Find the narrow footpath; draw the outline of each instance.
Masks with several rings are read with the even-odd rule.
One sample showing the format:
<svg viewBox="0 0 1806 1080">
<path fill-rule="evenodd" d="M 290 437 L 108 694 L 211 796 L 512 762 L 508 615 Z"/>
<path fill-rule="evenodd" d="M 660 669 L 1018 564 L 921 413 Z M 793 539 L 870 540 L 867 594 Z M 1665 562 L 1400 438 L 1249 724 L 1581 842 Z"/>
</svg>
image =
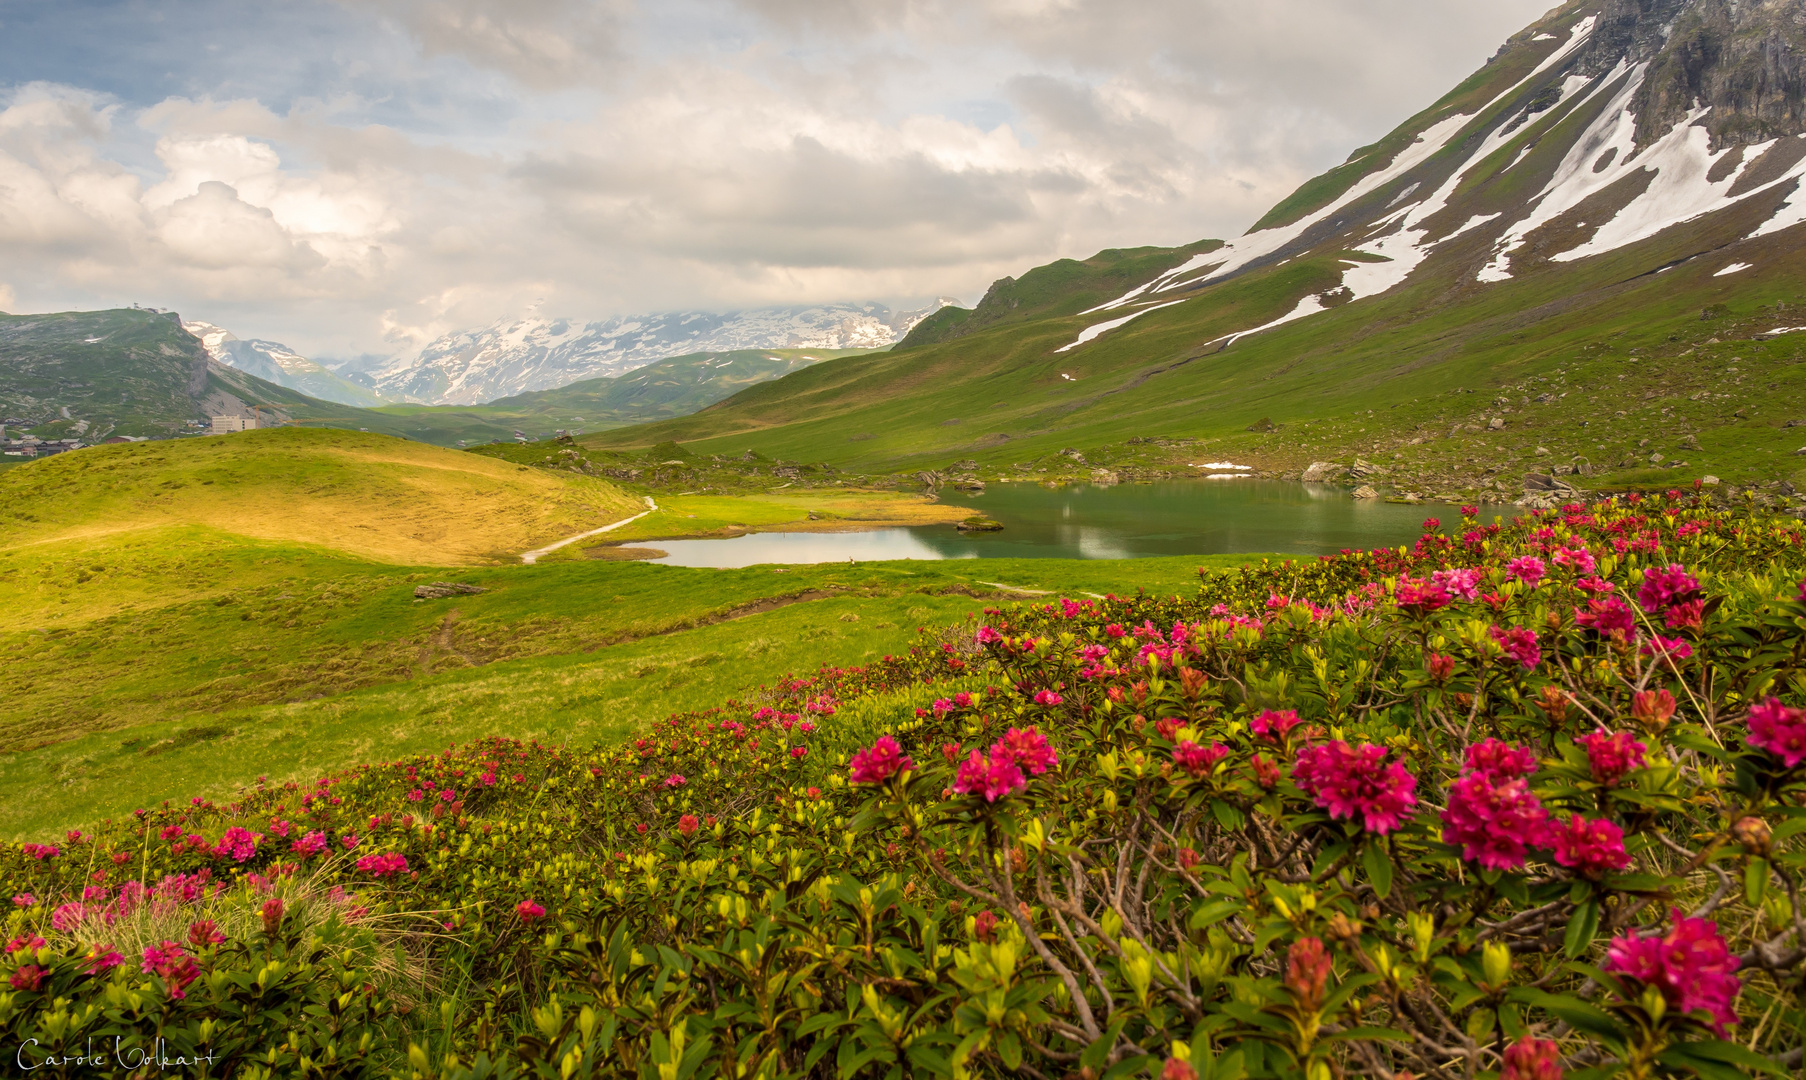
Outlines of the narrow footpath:
<svg viewBox="0 0 1806 1080">
<path fill-rule="evenodd" d="M 547 546 L 521 554 L 522 563 L 529 565 L 535 564 L 538 558 L 578 541 L 594 536 L 612 531 L 638 520 L 659 509 L 651 496 L 644 497 L 648 509 L 636 515 L 608 525 L 563 539 Z"/>
</svg>

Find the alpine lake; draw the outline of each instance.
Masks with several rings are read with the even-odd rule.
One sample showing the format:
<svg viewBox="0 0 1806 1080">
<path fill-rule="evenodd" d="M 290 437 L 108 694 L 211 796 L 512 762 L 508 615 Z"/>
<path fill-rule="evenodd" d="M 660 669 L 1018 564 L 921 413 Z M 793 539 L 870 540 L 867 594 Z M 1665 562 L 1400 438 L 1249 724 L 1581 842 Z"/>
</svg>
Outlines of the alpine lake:
<svg viewBox="0 0 1806 1080">
<path fill-rule="evenodd" d="M 1459 507 L 1441 503 L 1406 503 L 1352 498 L 1347 489 L 1328 485 L 1228 477 L 1132 484 L 1050 486 L 1028 483 L 993 483 L 983 492 L 943 491 L 942 501 L 966 507 L 1003 525 L 998 531 L 963 532 L 950 525 L 833 532 L 763 532 L 722 539 L 662 540 L 653 543 L 667 555 L 654 561 L 675 566 L 733 568 L 765 564 L 997 558 L 1111 559 L 1259 552 L 1312 556 L 1413 543 L 1427 518 L 1436 517 L 1451 527 L 1460 523 Z M 1481 522 L 1514 517 L 1522 510 L 1509 504 L 1481 507 Z"/>
</svg>

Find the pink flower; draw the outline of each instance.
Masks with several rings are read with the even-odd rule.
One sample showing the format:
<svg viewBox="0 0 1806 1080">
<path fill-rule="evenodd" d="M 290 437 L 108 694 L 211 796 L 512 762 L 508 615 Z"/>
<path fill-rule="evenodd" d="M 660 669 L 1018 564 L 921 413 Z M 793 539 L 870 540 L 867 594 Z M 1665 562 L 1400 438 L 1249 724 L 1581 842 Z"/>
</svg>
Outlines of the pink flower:
<svg viewBox="0 0 1806 1080">
<path fill-rule="evenodd" d="M 1787 768 L 1795 768 L 1806 760 L 1806 711 L 1785 706 L 1774 696 L 1751 707 L 1748 714 L 1749 733 L 1746 737 L 1747 744 L 1753 748 L 1767 751 L 1779 757 Z"/>
<path fill-rule="evenodd" d="M 22 852 L 29 857 L 41 861 L 57 857 L 61 851 L 54 845 L 43 845 L 32 843 L 26 843 L 21 846 Z"/>
<path fill-rule="evenodd" d="M 1714 922 L 1684 917 L 1678 908 L 1671 915 L 1671 930 L 1663 937 L 1643 937 L 1634 930 L 1610 942 L 1604 969 L 1657 988 L 1671 1007 L 1686 1014 L 1702 1008 L 1710 1014 L 1720 1036 L 1738 1021 L 1732 1003 L 1740 991 L 1741 981 L 1731 973 L 1739 967 L 1739 960 L 1731 955 Z"/>
<path fill-rule="evenodd" d="M 993 761 L 1012 762 L 1030 775 L 1039 776 L 1058 764 L 1058 754 L 1043 735 L 1039 733 L 1035 726 L 1024 728 L 1011 728 L 992 746 L 991 757 Z"/>
<path fill-rule="evenodd" d="M 1321 939 L 1316 937 L 1304 937 L 1293 943 L 1287 954 L 1287 968 L 1284 985 L 1290 991 L 1301 1008 L 1311 1011 L 1319 1010 L 1324 1003 L 1328 977 L 1332 971 L 1332 960 Z"/>
<path fill-rule="evenodd" d="M 1431 582 L 1444 588 L 1451 594 L 1472 602 L 1477 599 L 1480 576 L 1476 569 L 1468 568 L 1434 571 L 1431 576 Z"/>
<path fill-rule="evenodd" d="M 955 705 L 959 707 L 966 708 L 972 707 L 974 700 L 973 695 L 968 692 L 960 692 L 955 694 L 952 700 Z"/>
<path fill-rule="evenodd" d="M 1637 594 L 1638 600 L 1644 610 L 1652 614 L 1664 611 L 1672 605 L 1694 599 L 1699 595 L 1700 584 L 1698 580 L 1687 573 L 1682 565 L 1674 564 L 1666 568 L 1652 568 L 1646 572 Z"/>
<path fill-rule="evenodd" d="M 359 843 L 359 838 L 354 834 L 346 834 L 341 837 L 341 844 L 348 851 L 356 848 Z"/>
<path fill-rule="evenodd" d="M 1254 735 L 1265 741 L 1276 742 L 1282 739 L 1302 721 L 1295 710 L 1264 710 L 1250 722 L 1250 729 Z"/>
<path fill-rule="evenodd" d="M 199 976 L 199 970 L 185 952 L 182 946 L 174 941 L 164 940 L 160 945 L 147 947 L 144 951 L 141 969 L 142 973 L 155 973 L 163 979 L 173 1000 L 185 998 L 185 988 Z"/>
<path fill-rule="evenodd" d="M 9 955 L 24 950 L 34 951 L 44 947 L 47 943 L 45 939 L 36 935 L 15 937 L 7 943 L 5 953 Z"/>
<path fill-rule="evenodd" d="M 412 802 L 418 802 L 424 800 L 424 791 L 417 788 L 408 792 L 407 799 Z"/>
<path fill-rule="evenodd" d="M 323 831 L 316 830 L 291 843 L 291 851 L 305 859 L 314 855 L 324 852 L 328 846 Z"/>
<path fill-rule="evenodd" d="M 1519 869 L 1525 864 L 1529 846 L 1541 843 L 1550 816 L 1522 778 L 1495 784 L 1483 772 L 1469 772 L 1454 783 L 1449 790 L 1447 809 L 1442 813 L 1443 842 L 1463 847 L 1463 858 L 1493 870 Z"/>
<path fill-rule="evenodd" d="M 84 969 L 89 975 L 98 976 L 124 964 L 124 957 L 108 945 L 97 944 L 91 947 L 85 958 L 86 962 Z"/>
<path fill-rule="evenodd" d="M 1417 802 L 1414 793 L 1417 781 L 1399 762 L 1385 763 L 1387 749 L 1367 743 L 1357 748 L 1338 740 L 1300 750 L 1292 773 L 1294 780 L 1336 819 L 1358 819 L 1367 831 L 1382 835 L 1398 828 Z"/>
<path fill-rule="evenodd" d="M 1671 629 L 1697 629 L 1701 627 L 1704 615 L 1704 603 L 1699 600 L 1690 600 L 1674 604 L 1669 608 L 1664 619 L 1664 625 Z"/>
<path fill-rule="evenodd" d="M 1499 1080 L 1564 1080 L 1558 1047 L 1555 1042 L 1524 1035 L 1505 1049 Z"/>
<path fill-rule="evenodd" d="M 1033 699 L 1035 704 L 1043 706 L 1054 706 L 1064 703 L 1061 695 L 1051 690 L 1041 690 L 1035 694 Z"/>
<path fill-rule="evenodd" d="M 1640 649 L 1641 655 L 1672 661 L 1689 659 L 1693 652 L 1691 645 L 1683 639 L 1668 639 L 1655 634 Z"/>
<path fill-rule="evenodd" d="M 980 628 L 975 636 L 979 644 L 992 644 L 1001 641 L 1003 636 L 993 628 L 987 625 Z"/>
<path fill-rule="evenodd" d="M 1452 656 L 1442 654 L 1432 653 L 1426 657 L 1426 668 L 1431 677 L 1438 682 L 1446 682 L 1453 674 L 1455 662 Z"/>
<path fill-rule="evenodd" d="M 687 783 L 687 778 L 680 774 L 671 774 L 664 780 L 663 785 L 668 788 L 675 788 L 683 786 Z"/>
<path fill-rule="evenodd" d="M 1449 591 L 1442 585 L 1433 581 L 1416 580 L 1406 576 L 1399 576 L 1395 591 L 1395 600 L 1399 607 L 1425 612 L 1436 610 L 1449 604 L 1452 600 Z"/>
<path fill-rule="evenodd" d="M 1563 547 L 1556 550 L 1552 556 L 1553 561 L 1558 565 L 1572 569 L 1581 574 L 1591 574 L 1596 566 L 1595 558 L 1582 544 L 1573 549 Z"/>
<path fill-rule="evenodd" d="M 1495 738 L 1490 738 L 1469 747 L 1465 753 L 1468 770 L 1485 776 L 1489 783 L 1501 783 L 1527 776 L 1537 770 L 1538 764 L 1535 752 L 1528 748 L 1518 748 Z"/>
<path fill-rule="evenodd" d="M 255 834 L 241 827 L 234 826 L 228 830 L 219 842 L 211 850 L 214 857 L 228 857 L 241 864 L 254 854 L 258 843 L 261 839 L 261 834 Z"/>
<path fill-rule="evenodd" d="M 1527 670 L 1537 667 L 1541 659 L 1540 645 L 1536 633 L 1527 627 L 1515 626 L 1504 629 L 1494 626 L 1489 628 L 1489 633 L 1505 654 L 1516 660 Z"/>
<path fill-rule="evenodd" d="M 953 710 L 954 706 L 952 701 L 947 699 L 937 699 L 931 707 L 933 712 L 936 716 L 941 716 Z"/>
<path fill-rule="evenodd" d="M 39 990 L 49 970 L 34 964 L 26 964 L 19 967 L 9 979 L 9 984 L 14 990 L 23 992 Z"/>
<path fill-rule="evenodd" d="M 1576 741 L 1586 750 L 1593 779 L 1601 784 L 1614 785 L 1626 774 L 1645 765 L 1647 747 L 1627 732 L 1609 734 L 1602 730 L 1579 737 Z"/>
<path fill-rule="evenodd" d="M 696 815 L 686 814 L 681 816 L 678 825 L 678 830 L 682 835 L 689 836 L 694 834 L 698 830 L 700 823 Z"/>
<path fill-rule="evenodd" d="M 1628 639 L 1635 629 L 1635 614 L 1631 607 L 1618 597 L 1612 596 L 1602 600 L 1588 600 L 1588 611 L 1575 610 L 1576 621 L 1578 625 L 1592 629 L 1605 636 L 1618 635 L 1622 641 Z"/>
<path fill-rule="evenodd" d="M 52 911 L 52 927 L 59 932 L 68 932 L 77 928 L 87 915 L 87 908 L 82 902 L 71 902 L 59 906 Z"/>
<path fill-rule="evenodd" d="M 902 753 L 900 745 L 888 734 L 879 738 L 871 748 L 854 753 L 851 763 L 851 779 L 853 783 L 868 784 L 884 783 L 894 775 L 915 769 L 916 765 L 910 757 Z"/>
<path fill-rule="evenodd" d="M 1506 568 L 1506 573 L 1527 585 L 1534 587 L 1546 573 L 1546 567 L 1542 560 L 1535 556 L 1522 556 L 1512 561 Z"/>
<path fill-rule="evenodd" d="M 15 894 L 11 899 L 15 907 L 22 908 L 28 908 L 35 905 L 37 901 L 34 895 L 30 893 Z"/>
<path fill-rule="evenodd" d="M 1565 824 L 1550 828 L 1545 841 L 1553 848 L 1555 860 L 1561 865 L 1576 870 L 1588 878 L 1596 878 L 1609 871 L 1621 871 L 1628 868 L 1632 861 L 1624 846 L 1622 830 L 1613 822 L 1603 819 L 1586 819 L 1577 814 L 1570 817 Z"/>
<path fill-rule="evenodd" d="M 210 944 L 222 943 L 225 939 L 212 920 L 204 919 L 191 923 L 188 935 L 190 943 L 198 948 L 203 948 Z"/>
<path fill-rule="evenodd" d="M 1026 778 L 1016 763 L 1001 755 L 988 759 L 975 749 L 959 768 L 953 790 L 963 794 L 981 794 L 987 802 L 994 802 L 999 798 L 1026 788 Z"/>
<path fill-rule="evenodd" d="M 1220 743 L 1212 743 L 1209 747 L 1187 740 L 1178 743 L 1173 750 L 1174 761 L 1187 773 L 1194 778 L 1202 776 L 1213 768 L 1215 764 L 1228 756 L 1229 750 Z"/>
<path fill-rule="evenodd" d="M 1255 773 L 1257 784 L 1264 789 L 1271 790 L 1279 781 L 1281 777 L 1281 768 L 1277 761 L 1269 761 L 1259 754 L 1255 754 L 1251 759 L 1251 766 Z"/>
<path fill-rule="evenodd" d="M 541 905 L 530 899 L 520 901 L 516 908 L 517 915 L 525 922 L 533 922 L 545 916 L 546 909 Z"/>
<path fill-rule="evenodd" d="M 279 897 L 271 897 L 261 906 L 260 915 L 266 934 L 273 937 L 279 933 L 285 914 L 285 904 Z"/>
<path fill-rule="evenodd" d="M 398 853 L 384 853 L 364 856 L 357 860 L 356 865 L 359 871 L 378 877 L 387 877 L 408 872 L 408 863 L 406 857 Z"/>
<path fill-rule="evenodd" d="M 800 759 L 806 756 L 808 752 L 807 746 L 795 746 L 790 749 L 790 756 L 794 759 Z"/>
</svg>

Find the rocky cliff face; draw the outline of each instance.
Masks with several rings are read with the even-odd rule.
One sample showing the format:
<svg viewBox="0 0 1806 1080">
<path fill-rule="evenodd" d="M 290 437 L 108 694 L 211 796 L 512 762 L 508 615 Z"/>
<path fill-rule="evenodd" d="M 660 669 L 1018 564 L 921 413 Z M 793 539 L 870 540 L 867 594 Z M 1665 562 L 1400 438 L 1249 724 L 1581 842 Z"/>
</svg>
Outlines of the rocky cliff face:
<svg viewBox="0 0 1806 1080">
<path fill-rule="evenodd" d="M 1803 0 L 1607 0 L 1602 4 L 1570 5 L 1578 10 L 1597 10 L 1597 27 L 1572 71 L 1590 78 L 1605 74 L 1619 65 L 1647 65 L 1643 83 L 1630 105 L 1637 118 L 1637 146 L 1650 145 L 1678 123 L 1693 118 L 1710 133 L 1712 149 L 1758 143 L 1806 132 L 1806 4 Z"/>
</svg>

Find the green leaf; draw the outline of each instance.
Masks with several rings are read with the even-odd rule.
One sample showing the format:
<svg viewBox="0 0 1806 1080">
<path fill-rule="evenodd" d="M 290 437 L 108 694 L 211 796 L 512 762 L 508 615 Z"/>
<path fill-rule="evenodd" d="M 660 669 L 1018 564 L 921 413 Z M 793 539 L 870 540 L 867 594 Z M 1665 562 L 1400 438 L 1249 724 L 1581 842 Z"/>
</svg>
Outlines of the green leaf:
<svg viewBox="0 0 1806 1080">
<path fill-rule="evenodd" d="M 1193 930 L 1202 929 L 1224 920 L 1246 908 L 1246 901 L 1240 898 L 1201 903 L 1193 913 L 1187 926 Z"/>
<path fill-rule="evenodd" d="M 1769 861 L 1763 858 L 1751 858 L 1745 868 L 1744 883 L 1744 893 L 1749 904 L 1759 908 L 1764 902 L 1771 871 Z"/>
<path fill-rule="evenodd" d="M 1393 866 L 1389 854 L 1378 840 L 1369 841 L 1362 854 L 1362 864 L 1378 897 L 1383 900 L 1389 896 L 1393 879 Z"/>
<path fill-rule="evenodd" d="M 1750 1075 L 1759 1071 L 1784 1078 L 1789 1074 L 1769 1058 L 1759 1055 L 1739 1044 L 1724 1040 L 1712 1039 L 1675 1045 L 1658 1058 L 1665 1063 L 1683 1064 L 1705 1073 L 1702 1063 L 1709 1062 L 1733 1067 L 1730 1075 Z M 1670 1055 L 1680 1060 L 1671 1062 Z"/>
<path fill-rule="evenodd" d="M 1584 954 L 1596 936 L 1600 917 L 1600 910 L 1597 901 L 1589 900 L 1577 906 L 1571 917 L 1564 936 L 1564 952 L 1571 960 Z"/>
</svg>

